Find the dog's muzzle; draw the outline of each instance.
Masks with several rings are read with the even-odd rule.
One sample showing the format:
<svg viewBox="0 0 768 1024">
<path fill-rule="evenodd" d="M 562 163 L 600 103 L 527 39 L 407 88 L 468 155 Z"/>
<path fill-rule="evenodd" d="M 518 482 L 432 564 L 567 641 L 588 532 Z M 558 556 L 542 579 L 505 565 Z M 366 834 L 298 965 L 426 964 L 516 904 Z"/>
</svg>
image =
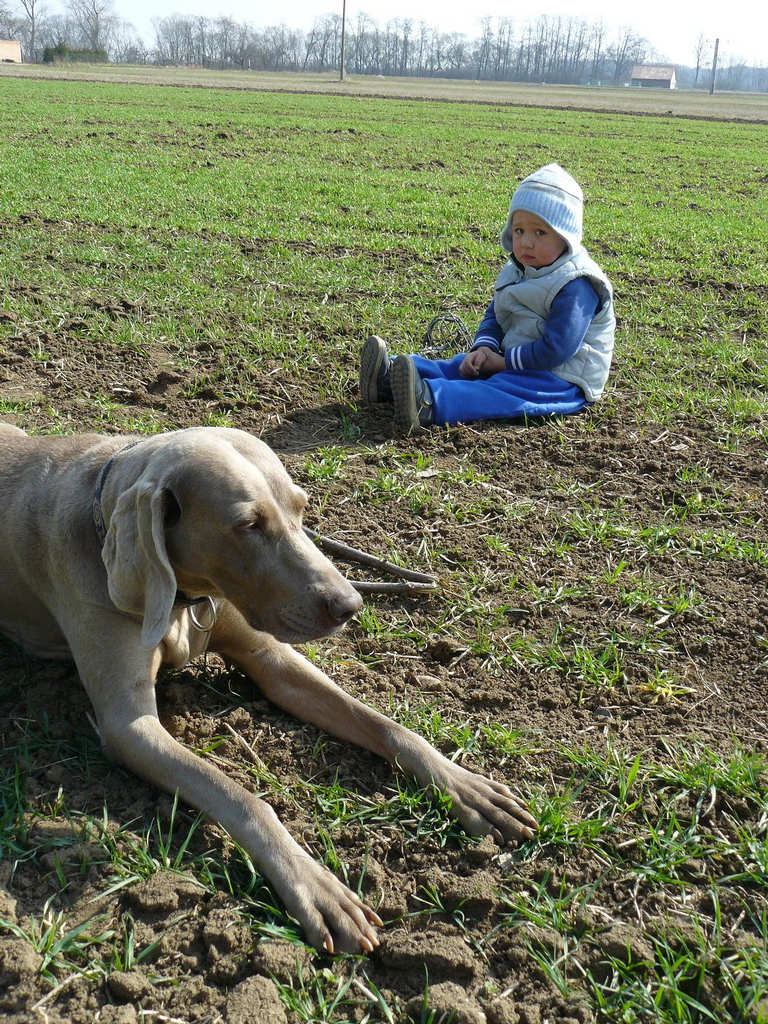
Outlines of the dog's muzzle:
<svg viewBox="0 0 768 1024">
<path fill-rule="evenodd" d="M 271 631 L 276 638 L 288 642 L 299 643 L 330 635 L 342 629 L 347 623 L 363 606 L 363 598 L 352 588 L 329 592 L 311 592 L 304 598 L 282 606 L 277 613 L 279 624 L 277 628 Z"/>
</svg>

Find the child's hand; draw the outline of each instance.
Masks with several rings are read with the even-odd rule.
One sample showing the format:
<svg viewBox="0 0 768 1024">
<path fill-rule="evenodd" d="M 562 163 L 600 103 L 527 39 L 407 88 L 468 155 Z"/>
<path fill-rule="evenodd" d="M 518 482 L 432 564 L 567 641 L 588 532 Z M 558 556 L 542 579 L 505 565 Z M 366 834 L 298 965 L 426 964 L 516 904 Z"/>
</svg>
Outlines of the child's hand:
<svg viewBox="0 0 768 1024">
<path fill-rule="evenodd" d="M 504 357 L 487 347 L 482 347 L 468 353 L 460 365 L 459 371 L 462 378 L 471 379 L 484 378 L 505 369 Z"/>
<path fill-rule="evenodd" d="M 491 350 L 485 347 L 482 347 L 469 352 L 465 357 L 460 365 L 459 372 L 462 377 L 468 379 L 477 379 L 481 374 L 481 369 L 485 362 L 487 353 Z"/>
</svg>

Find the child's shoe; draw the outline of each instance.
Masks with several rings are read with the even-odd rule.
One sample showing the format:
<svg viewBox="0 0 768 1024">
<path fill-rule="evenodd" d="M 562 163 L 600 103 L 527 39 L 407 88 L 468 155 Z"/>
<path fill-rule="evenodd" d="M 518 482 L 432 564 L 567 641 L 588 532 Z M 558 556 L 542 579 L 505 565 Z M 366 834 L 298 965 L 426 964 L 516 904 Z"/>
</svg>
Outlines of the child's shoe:
<svg viewBox="0 0 768 1024">
<path fill-rule="evenodd" d="M 421 378 L 410 356 L 398 356 L 392 361 L 391 377 L 394 407 L 394 417 L 396 425 L 404 431 L 411 431 L 431 426 L 433 422 L 433 400 L 430 386 Z"/>
<path fill-rule="evenodd" d="M 374 403 L 393 402 L 390 372 L 392 361 L 388 355 L 386 343 L 382 338 L 374 335 L 368 338 L 362 347 L 360 357 L 359 385 L 360 395 L 363 402 Z"/>
</svg>

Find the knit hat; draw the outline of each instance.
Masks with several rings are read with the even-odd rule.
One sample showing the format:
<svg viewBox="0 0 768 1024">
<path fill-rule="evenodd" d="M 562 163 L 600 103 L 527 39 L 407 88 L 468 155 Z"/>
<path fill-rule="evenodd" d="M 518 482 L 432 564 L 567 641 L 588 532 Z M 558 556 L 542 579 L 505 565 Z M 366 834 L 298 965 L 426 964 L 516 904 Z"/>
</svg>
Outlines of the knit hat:
<svg viewBox="0 0 768 1024">
<path fill-rule="evenodd" d="M 510 204 L 508 219 L 501 235 L 501 245 L 508 253 L 513 251 L 512 216 L 516 210 L 523 210 L 538 216 L 563 238 L 572 252 L 581 245 L 582 232 L 583 190 L 572 176 L 556 163 L 551 163 L 540 168 L 524 179 L 513 194 Z"/>
</svg>

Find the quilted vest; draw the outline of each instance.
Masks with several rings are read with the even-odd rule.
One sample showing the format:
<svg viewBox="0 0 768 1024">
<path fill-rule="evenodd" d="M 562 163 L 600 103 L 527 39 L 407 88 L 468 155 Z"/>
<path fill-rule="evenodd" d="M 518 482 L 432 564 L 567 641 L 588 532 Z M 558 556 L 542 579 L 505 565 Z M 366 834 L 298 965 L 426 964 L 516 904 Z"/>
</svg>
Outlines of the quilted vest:
<svg viewBox="0 0 768 1024">
<path fill-rule="evenodd" d="M 609 372 L 614 344 L 615 324 L 612 287 L 605 274 L 583 247 L 567 252 L 551 265 L 542 268 L 520 267 L 511 257 L 500 272 L 494 286 L 494 311 L 498 322 L 504 331 L 503 346 L 505 350 L 536 341 L 543 335 L 545 322 L 555 297 L 566 284 L 578 277 L 587 277 L 598 294 L 600 305 L 588 328 L 582 344 L 574 355 L 551 371 L 559 377 L 582 388 L 588 401 L 595 402 L 601 397 Z"/>
</svg>

